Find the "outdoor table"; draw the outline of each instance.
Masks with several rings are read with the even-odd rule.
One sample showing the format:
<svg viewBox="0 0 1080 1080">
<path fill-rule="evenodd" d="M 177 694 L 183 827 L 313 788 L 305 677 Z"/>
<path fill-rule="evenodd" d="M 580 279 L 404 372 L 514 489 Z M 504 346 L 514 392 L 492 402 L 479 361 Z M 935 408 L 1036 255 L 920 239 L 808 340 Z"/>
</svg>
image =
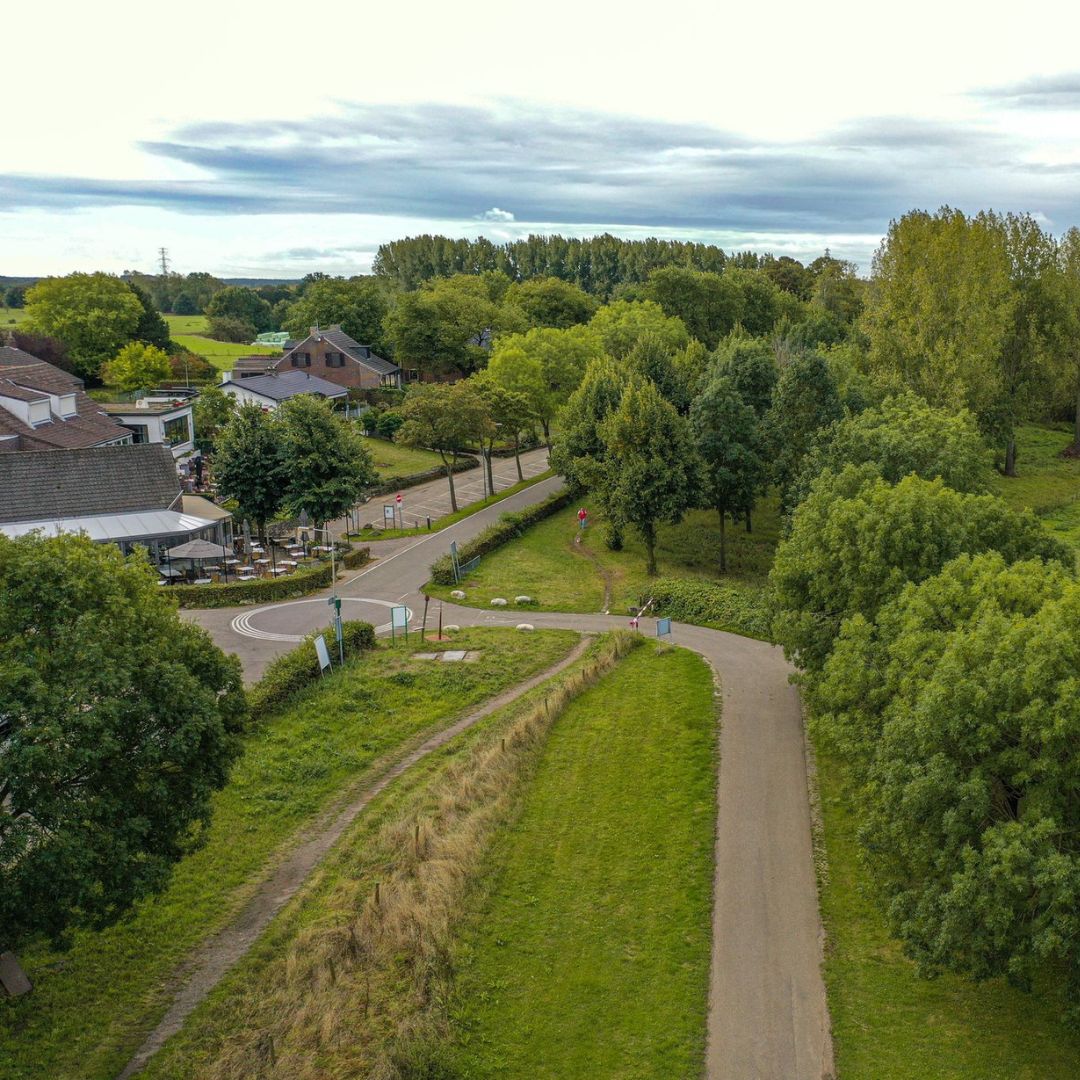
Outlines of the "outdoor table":
<svg viewBox="0 0 1080 1080">
<path fill-rule="evenodd" d="M 195 579 L 194 584 L 197 585 L 205 585 L 212 584 L 212 579 L 207 577 L 203 577 Z"/>
<path fill-rule="evenodd" d="M 268 558 L 262 558 L 254 559 L 254 563 L 257 565 L 265 565 L 270 563 L 272 561 Z"/>
<path fill-rule="evenodd" d="M 165 579 L 160 579 L 157 583 L 160 586 L 167 585 L 170 583 Z"/>
<path fill-rule="evenodd" d="M 305 553 L 303 547 L 294 547 L 287 550 L 291 556 L 303 556 Z"/>
<path fill-rule="evenodd" d="M 275 576 L 286 573 L 287 569 L 283 567 L 270 568 L 270 573 Z"/>
<path fill-rule="evenodd" d="M 279 560 L 279 565 L 292 567 L 296 567 L 298 565 L 295 560 L 287 559 Z"/>
<path fill-rule="evenodd" d="M 221 565 L 204 565 L 204 571 L 221 572 Z"/>
<path fill-rule="evenodd" d="M 335 549 L 331 546 L 315 546 L 312 550 L 329 553 Z"/>
<path fill-rule="evenodd" d="M 235 558 L 229 558 L 225 560 L 225 565 L 230 566 L 235 566 L 239 564 L 240 560 Z"/>
</svg>

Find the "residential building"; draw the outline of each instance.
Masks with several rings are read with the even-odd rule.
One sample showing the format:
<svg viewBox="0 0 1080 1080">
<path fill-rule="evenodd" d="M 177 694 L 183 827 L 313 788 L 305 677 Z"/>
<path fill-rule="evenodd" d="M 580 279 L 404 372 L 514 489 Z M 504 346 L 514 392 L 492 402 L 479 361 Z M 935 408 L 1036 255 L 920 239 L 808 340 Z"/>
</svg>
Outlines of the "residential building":
<svg viewBox="0 0 1080 1080">
<path fill-rule="evenodd" d="M 131 432 L 134 444 L 157 443 L 169 446 L 177 463 L 198 455 L 194 442 L 194 424 L 192 406 L 194 396 L 178 391 L 175 395 L 170 392 L 151 392 L 130 403 L 110 403 L 103 406 L 108 415 Z"/>
<path fill-rule="evenodd" d="M 289 348 L 279 357 L 267 358 L 267 370 L 282 374 L 289 372 L 304 372 L 349 389 L 377 389 L 381 387 L 400 387 L 402 379 L 400 367 L 374 353 L 370 346 L 360 344 L 335 325 L 325 329 L 313 328 L 307 338 Z M 245 364 L 234 367 L 233 381 L 246 379 L 252 367 L 257 365 L 254 357 L 244 357 Z"/>
<path fill-rule="evenodd" d="M 91 400 L 85 392 L 82 380 L 17 348 L 3 345 L 0 349 L 0 452 L 92 447 L 132 443 L 132 433 L 117 423 L 102 406 Z"/>
<path fill-rule="evenodd" d="M 345 387 L 301 371 L 287 371 L 249 377 L 238 380 L 226 379 L 219 388 L 235 398 L 239 403 L 252 402 L 269 411 L 273 411 L 284 401 L 301 394 L 313 394 L 335 402 L 347 400 L 348 391 Z"/>
<path fill-rule="evenodd" d="M 148 548 L 152 561 L 162 560 L 165 550 L 199 537 L 223 545 L 231 542 L 231 514 L 199 496 L 183 495 L 171 448 L 160 443 L 58 449 L 0 455 L 0 532 L 12 538 L 37 530 L 47 535 L 81 532 L 97 542 L 113 542 L 128 554 L 136 545 Z"/>
</svg>

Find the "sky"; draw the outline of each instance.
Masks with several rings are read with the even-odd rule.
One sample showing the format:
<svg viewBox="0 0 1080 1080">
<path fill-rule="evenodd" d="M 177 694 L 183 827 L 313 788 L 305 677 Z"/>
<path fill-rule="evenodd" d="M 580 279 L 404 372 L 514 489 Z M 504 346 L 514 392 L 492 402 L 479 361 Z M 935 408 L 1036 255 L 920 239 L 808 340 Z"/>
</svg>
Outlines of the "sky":
<svg viewBox="0 0 1080 1080">
<path fill-rule="evenodd" d="M 890 220 L 915 207 L 1028 211 L 1057 234 L 1080 221 L 1080 5 L 1061 0 L 1004 5 L 991 0 L 915 0 L 887 5 L 831 0 L 736 5 L 678 0 L 647 4 L 554 0 L 529 5 L 471 0 L 391 4 L 322 0 L 159 4 L 38 0 L 5 15 L 3 74 L 7 107 L 0 134 L 0 275 L 47 275 L 82 270 L 153 270 L 161 246 L 179 273 L 205 269 L 220 276 L 297 277 L 314 270 L 346 275 L 367 272 L 380 242 L 430 232 L 503 241 L 539 232 L 689 239 L 809 259 L 826 249 L 866 270 Z"/>
</svg>

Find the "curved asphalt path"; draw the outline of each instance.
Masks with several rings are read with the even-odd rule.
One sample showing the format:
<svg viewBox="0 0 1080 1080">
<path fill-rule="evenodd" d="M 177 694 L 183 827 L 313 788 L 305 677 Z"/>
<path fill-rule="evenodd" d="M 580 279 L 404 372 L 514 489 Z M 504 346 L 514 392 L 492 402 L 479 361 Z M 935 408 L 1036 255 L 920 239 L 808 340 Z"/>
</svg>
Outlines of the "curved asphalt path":
<svg viewBox="0 0 1080 1080">
<path fill-rule="evenodd" d="M 674 642 L 697 651 L 715 668 L 723 693 L 706 1075 L 709 1080 L 825 1080 L 834 1070 L 826 996 L 821 972 L 823 939 L 812 859 L 811 827 L 801 709 L 782 650 L 766 643 L 700 627 L 674 624 Z M 412 626 L 418 625 L 429 567 L 454 538 L 461 544 L 505 512 L 527 506 L 559 488 L 562 480 L 551 478 L 436 534 L 374 546 L 377 562 L 337 584 L 349 617 L 385 621 L 386 608 L 362 603 L 366 599 L 406 604 L 413 612 Z M 247 678 L 256 679 L 274 655 L 293 647 L 294 639 L 328 623 L 325 603 L 287 601 L 262 608 L 185 611 L 184 616 L 206 627 L 224 650 L 240 654 Z M 511 626 L 525 620 L 537 627 L 599 631 L 626 626 L 627 619 L 599 614 L 509 613 L 445 605 L 444 622 L 462 625 Z M 642 620 L 642 631 L 654 634 L 654 621 Z M 323 602 L 330 590 L 313 598 Z"/>
</svg>

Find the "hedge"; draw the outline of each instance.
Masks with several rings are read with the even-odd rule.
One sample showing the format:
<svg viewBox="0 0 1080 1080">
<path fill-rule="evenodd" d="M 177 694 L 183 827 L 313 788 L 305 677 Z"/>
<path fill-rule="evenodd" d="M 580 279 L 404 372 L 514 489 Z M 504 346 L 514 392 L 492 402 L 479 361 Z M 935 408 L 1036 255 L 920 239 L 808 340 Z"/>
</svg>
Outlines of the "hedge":
<svg viewBox="0 0 1080 1080">
<path fill-rule="evenodd" d="M 520 537 L 528 528 L 564 508 L 572 501 L 573 492 L 564 489 L 521 511 L 504 513 L 498 521 L 458 548 L 459 563 L 466 563 L 477 557 L 487 554 L 513 539 Z M 448 554 L 438 559 L 431 567 L 431 579 L 434 584 L 449 585 L 454 584 L 452 557 Z"/>
<path fill-rule="evenodd" d="M 298 569 L 294 573 L 273 579 L 259 579 L 247 582 L 234 581 L 227 584 L 169 586 L 163 591 L 177 599 L 181 608 L 215 608 L 276 601 L 310 593 L 331 584 L 331 566 L 329 562 L 310 569 Z"/>
<path fill-rule="evenodd" d="M 642 598 L 642 604 L 652 597 L 655 612 L 682 622 L 708 626 L 764 640 L 770 640 L 771 619 L 766 591 L 760 587 L 708 581 L 697 579 L 658 579 L 652 586 L 647 596 Z"/>
<path fill-rule="evenodd" d="M 320 669 L 314 642 L 316 634 L 311 634 L 294 649 L 276 658 L 267 668 L 262 677 L 247 693 L 252 716 L 257 720 L 268 711 L 278 708 L 294 695 L 320 677 Z M 373 625 L 367 622 L 353 620 L 342 622 L 344 649 L 347 658 L 374 647 L 375 635 Z M 331 640 L 326 641 L 332 661 L 337 662 L 336 642 Z"/>
<path fill-rule="evenodd" d="M 340 559 L 340 565 L 346 569 L 354 569 L 367 564 L 371 559 L 370 548 L 365 546 L 347 551 Z"/>
</svg>

